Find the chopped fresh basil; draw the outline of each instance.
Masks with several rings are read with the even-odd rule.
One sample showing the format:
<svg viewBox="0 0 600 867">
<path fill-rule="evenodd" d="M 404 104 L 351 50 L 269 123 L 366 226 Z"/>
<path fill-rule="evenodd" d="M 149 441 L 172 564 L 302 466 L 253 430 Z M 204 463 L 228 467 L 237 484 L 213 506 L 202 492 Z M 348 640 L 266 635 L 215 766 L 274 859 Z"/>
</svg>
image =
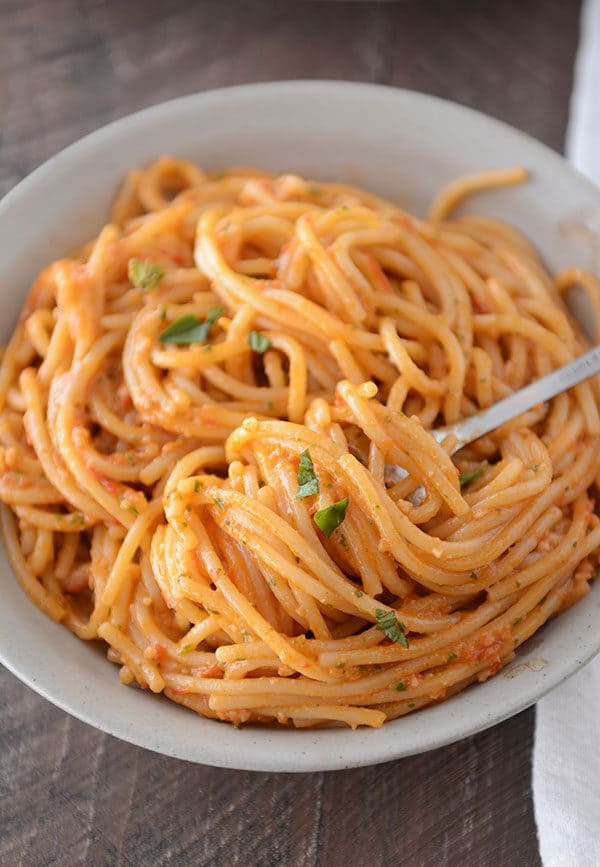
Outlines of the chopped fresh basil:
<svg viewBox="0 0 600 867">
<path fill-rule="evenodd" d="M 200 321 L 194 314 L 188 314 L 181 317 L 170 324 L 159 336 L 159 340 L 164 343 L 187 344 L 198 342 L 199 343 L 204 343 L 212 326 L 222 314 L 225 308 L 219 307 L 214 307 L 209 310 L 206 320 Z"/>
<path fill-rule="evenodd" d="M 161 281 L 164 276 L 164 272 L 160 266 L 147 259 L 142 261 L 135 258 L 131 258 L 128 263 L 128 279 L 134 287 L 141 288 L 145 290 L 149 290 L 153 288 Z"/>
<path fill-rule="evenodd" d="M 316 512 L 313 516 L 313 520 L 326 536 L 329 538 L 336 528 L 341 525 L 345 517 L 347 507 L 350 499 L 346 497 L 341 500 L 334 503 Z"/>
<path fill-rule="evenodd" d="M 488 461 L 484 460 L 478 467 L 471 471 L 461 473 L 459 477 L 460 486 L 463 487 L 471 482 L 476 480 L 482 476 L 488 466 Z"/>
<path fill-rule="evenodd" d="M 254 352 L 261 354 L 265 353 L 271 346 L 271 341 L 268 336 L 252 329 L 247 336 L 247 342 Z"/>
<path fill-rule="evenodd" d="M 391 640 L 402 645 L 403 647 L 408 648 L 409 644 L 405 634 L 405 626 L 399 621 L 398 621 L 393 610 L 376 609 L 375 614 L 377 623 L 376 628 L 383 633 Z"/>
<path fill-rule="evenodd" d="M 319 492 L 319 481 L 314 470 L 314 466 L 308 448 L 301 453 L 297 475 L 298 484 L 299 486 L 295 498 L 301 499 L 315 494 Z"/>
</svg>

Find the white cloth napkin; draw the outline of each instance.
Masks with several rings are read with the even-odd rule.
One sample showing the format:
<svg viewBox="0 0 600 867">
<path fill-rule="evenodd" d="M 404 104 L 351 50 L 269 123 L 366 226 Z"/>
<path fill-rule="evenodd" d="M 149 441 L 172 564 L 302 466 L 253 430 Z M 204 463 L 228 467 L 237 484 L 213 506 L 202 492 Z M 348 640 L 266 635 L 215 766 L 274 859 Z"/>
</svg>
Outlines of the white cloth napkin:
<svg viewBox="0 0 600 867">
<path fill-rule="evenodd" d="M 600 657 L 538 703 L 533 759 L 533 794 L 541 857 L 544 867 L 600 867 Z M 586 174 L 600 186 L 600 0 L 586 0 L 582 9 L 581 31 L 567 140 L 567 156 L 579 170 Z"/>
</svg>

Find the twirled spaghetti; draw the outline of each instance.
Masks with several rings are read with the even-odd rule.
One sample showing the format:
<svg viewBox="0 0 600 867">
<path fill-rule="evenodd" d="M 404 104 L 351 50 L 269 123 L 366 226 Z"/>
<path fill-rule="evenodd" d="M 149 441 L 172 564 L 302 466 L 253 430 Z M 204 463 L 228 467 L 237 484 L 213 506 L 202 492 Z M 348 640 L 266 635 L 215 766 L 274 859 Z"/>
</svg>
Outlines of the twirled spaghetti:
<svg viewBox="0 0 600 867">
<path fill-rule="evenodd" d="M 437 444 L 426 430 L 474 413 L 579 354 L 587 343 L 561 300 L 565 290 L 578 283 L 600 312 L 600 282 L 579 268 L 550 277 L 530 243 L 512 227 L 486 217 L 452 217 L 453 207 L 478 188 L 521 182 L 526 174 L 518 168 L 465 178 L 442 192 L 423 221 L 359 189 L 240 169 L 209 175 L 185 161 L 164 156 L 147 169 L 130 171 L 115 201 L 110 223 L 86 248 L 45 268 L 33 285 L 0 367 L 0 491 L 3 531 L 10 559 L 24 591 L 45 613 L 84 639 L 103 639 L 124 683 L 135 682 L 209 716 L 236 723 L 276 721 L 300 726 L 337 723 L 376 725 L 449 696 L 497 671 L 548 618 L 585 594 L 598 562 L 600 527 L 594 509 L 600 470 L 600 383 L 589 381 L 522 416 L 450 458 L 451 443 Z M 409 475 L 398 483 L 386 482 L 385 463 L 402 465 Z"/>
</svg>

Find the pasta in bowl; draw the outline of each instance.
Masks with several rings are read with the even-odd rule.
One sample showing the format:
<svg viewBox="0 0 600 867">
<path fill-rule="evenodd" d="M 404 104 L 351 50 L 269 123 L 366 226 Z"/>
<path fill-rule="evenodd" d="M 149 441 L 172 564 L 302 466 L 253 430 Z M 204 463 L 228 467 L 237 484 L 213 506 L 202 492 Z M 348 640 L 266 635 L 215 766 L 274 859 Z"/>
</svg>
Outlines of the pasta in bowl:
<svg viewBox="0 0 600 867">
<path fill-rule="evenodd" d="M 592 380 L 520 416 L 450 458 L 451 443 L 437 444 L 427 430 L 472 414 L 580 354 L 588 343 L 562 298 L 576 284 L 600 311 L 600 284 L 592 272 L 570 267 L 551 275 L 533 246 L 516 228 L 491 216 L 455 215 L 454 208 L 477 191 L 527 182 L 523 168 L 475 173 L 442 189 L 424 220 L 361 188 L 242 168 L 207 173 L 190 160 L 164 157 L 128 173 L 114 201 L 110 221 L 93 242 L 44 268 L 34 283 L 0 369 L 3 527 L 9 558 L 25 592 L 44 612 L 83 639 L 102 639 L 123 683 L 135 683 L 203 714 L 239 725 L 256 722 L 304 727 L 342 724 L 373 727 L 444 699 L 498 672 L 546 621 L 587 594 L 599 560 L 600 524 L 595 510 L 600 463 L 600 385 Z M 409 475 L 398 483 L 386 480 L 386 464 L 402 465 Z"/>
</svg>

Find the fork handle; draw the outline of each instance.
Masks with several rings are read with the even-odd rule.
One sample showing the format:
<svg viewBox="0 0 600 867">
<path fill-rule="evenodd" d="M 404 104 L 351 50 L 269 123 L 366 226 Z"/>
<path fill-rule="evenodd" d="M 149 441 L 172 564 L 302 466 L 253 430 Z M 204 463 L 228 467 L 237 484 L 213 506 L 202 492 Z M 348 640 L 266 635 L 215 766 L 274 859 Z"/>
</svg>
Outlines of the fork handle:
<svg viewBox="0 0 600 867">
<path fill-rule="evenodd" d="M 453 434 L 457 439 L 457 444 L 452 453 L 453 454 L 465 446 L 520 414 L 545 401 L 565 391 L 600 372 L 600 345 L 587 351 L 570 362 L 503 399 L 477 414 L 445 427 L 431 432 L 439 443 L 449 434 Z"/>
</svg>

